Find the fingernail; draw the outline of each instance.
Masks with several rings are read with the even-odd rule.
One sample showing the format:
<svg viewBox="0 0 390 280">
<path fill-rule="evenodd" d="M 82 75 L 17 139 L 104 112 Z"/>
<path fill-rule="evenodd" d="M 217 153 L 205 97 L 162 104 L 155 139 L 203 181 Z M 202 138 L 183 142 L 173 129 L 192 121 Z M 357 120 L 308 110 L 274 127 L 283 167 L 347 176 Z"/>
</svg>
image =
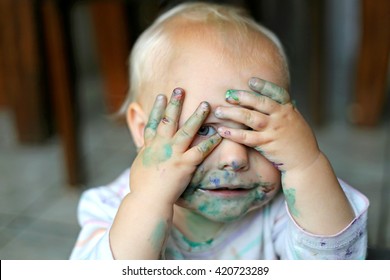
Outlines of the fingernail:
<svg viewBox="0 0 390 280">
<path fill-rule="evenodd" d="M 237 104 L 239 103 L 238 92 L 235 90 L 230 89 L 226 91 L 225 96 L 226 101 L 228 101 L 228 102 Z"/>
<path fill-rule="evenodd" d="M 220 126 L 217 130 L 219 135 L 223 137 L 227 137 L 231 135 L 231 132 L 230 131 L 225 129 L 221 127 Z"/>
<path fill-rule="evenodd" d="M 261 89 L 263 88 L 265 83 L 264 80 L 260 79 L 261 78 L 252 77 L 249 81 L 249 86 L 252 87 L 256 88 L 257 89 Z"/>
<path fill-rule="evenodd" d="M 257 82 L 257 79 L 252 77 L 251 79 L 250 77 L 249 84 L 251 86 L 256 86 Z"/>
<path fill-rule="evenodd" d="M 221 111 L 220 107 L 219 107 L 215 110 L 214 115 L 218 118 L 222 117 L 222 109 Z"/>
<path fill-rule="evenodd" d="M 205 101 L 201 102 L 200 106 L 201 106 L 202 109 L 209 109 L 209 103 Z"/>
<path fill-rule="evenodd" d="M 175 88 L 173 91 L 173 95 L 176 96 L 182 95 L 184 92 L 185 91 L 181 88 Z"/>
</svg>

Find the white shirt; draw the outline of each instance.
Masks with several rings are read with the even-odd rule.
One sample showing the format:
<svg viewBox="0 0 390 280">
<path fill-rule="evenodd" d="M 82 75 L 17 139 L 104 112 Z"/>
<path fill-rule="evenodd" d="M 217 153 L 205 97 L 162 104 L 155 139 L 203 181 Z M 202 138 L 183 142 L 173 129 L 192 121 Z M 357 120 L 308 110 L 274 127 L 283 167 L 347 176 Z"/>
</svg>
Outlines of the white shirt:
<svg viewBox="0 0 390 280">
<path fill-rule="evenodd" d="M 366 232 L 368 201 L 365 196 L 340 180 L 341 185 L 355 213 L 355 218 L 343 231 L 331 236 L 324 236 L 314 235 L 305 231 L 296 224 L 290 215 L 282 193 L 275 197 L 268 205 L 247 214 L 240 220 L 225 224 L 215 239 L 201 243 L 196 243 L 188 240 L 173 226 L 162 258 L 169 259 L 304 259 L 365 259 L 367 244 L 367 232 Z M 109 241 L 109 231 L 120 204 L 125 195 L 129 192 L 129 170 L 127 170 L 113 182 L 106 186 L 90 189 L 83 193 L 80 200 L 78 211 L 78 217 L 81 228 L 79 236 L 71 255 L 70 259 L 113 259 Z"/>
</svg>

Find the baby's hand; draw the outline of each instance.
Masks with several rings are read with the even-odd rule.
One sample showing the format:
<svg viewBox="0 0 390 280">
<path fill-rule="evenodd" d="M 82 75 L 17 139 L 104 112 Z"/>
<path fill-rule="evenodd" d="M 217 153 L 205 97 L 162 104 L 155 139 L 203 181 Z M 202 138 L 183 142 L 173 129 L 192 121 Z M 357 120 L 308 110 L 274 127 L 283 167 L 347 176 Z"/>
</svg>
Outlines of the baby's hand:
<svg viewBox="0 0 390 280">
<path fill-rule="evenodd" d="M 235 129 L 221 126 L 218 130 L 219 134 L 223 137 L 254 148 L 258 151 L 270 161 L 281 171 L 287 171 L 295 169 L 305 168 L 315 161 L 320 153 L 316 140 L 311 129 L 304 119 L 295 107 L 290 101 L 290 97 L 286 90 L 272 83 L 256 78 L 252 78 L 249 82 L 249 86 L 254 92 L 242 90 L 228 90 L 226 93 L 226 101 L 232 104 L 241 106 L 228 106 L 218 107 L 215 112 L 216 117 L 233 121 L 244 125 L 247 129 Z"/>
<path fill-rule="evenodd" d="M 185 123 L 178 131 L 178 124 L 184 97 L 184 89 L 176 88 L 173 92 L 168 105 L 165 96 L 161 95 L 157 96 L 144 131 L 144 145 L 138 154 L 131 169 L 131 176 L 130 180 L 131 190 L 133 194 L 145 194 L 150 201 L 156 201 L 173 205 L 186 188 L 196 168 L 219 143 L 222 138 L 217 134 L 214 135 L 195 146 L 190 147 L 195 135 L 210 112 L 210 105 L 206 102 L 202 102 L 190 118 Z"/>
</svg>

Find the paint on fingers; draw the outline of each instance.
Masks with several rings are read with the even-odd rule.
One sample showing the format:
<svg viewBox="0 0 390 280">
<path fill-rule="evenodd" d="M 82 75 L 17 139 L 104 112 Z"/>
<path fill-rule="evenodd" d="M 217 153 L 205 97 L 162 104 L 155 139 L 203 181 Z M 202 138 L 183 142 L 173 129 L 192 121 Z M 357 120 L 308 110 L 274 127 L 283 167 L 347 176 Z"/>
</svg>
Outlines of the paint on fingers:
<svg viewBox="0 0 390 280">
<path fill-rule="evenodd" d="M 222 137 L 226 138 L 230 138 L 232 134 L 230 130 L 228 128 L 224 127 L 219 127 L 217 130 L 219 135 Z"/>
<path fill-rule="evenodd" d="M 175 88 L 172 93 L 171 97 L 165 111 L 165 114 L 161 120 L 161 124 L 172 126 L 170 125 L 176 126 L 178 121 L 182 106 L 184 99 L 184 90 L 180 88 Z"/>
<path fill-rule="evenodd" d="M 281 104 L 285 104 L 289 102 L 290 101 L 290 97 L 287 91 L 283 88 L 273 83 L 257 78 L 251 78 L 249 81 L 249 85 L 251 89 L 264 95 Z"/>
<path fill-rule="evenodd" d="M 201 154 L 205 155 L 209 154 L 214 147 L 219 144 L 222 139 L 222 137 L 218 134 L 214 134 L 214 135 L 198 144 L 198 149 L 203 153 Z"/>
<path fill-rule="evenodd" d="M 184 127 L 186 127 L 192 130 L 192 128 L 199 128 L 203 122 L 206 118 L 210 110 L 210 106 L 208 102 L 202 102 L 198 107 L 194 114 L 193 115 L 187 119 L 183 126 Z"/>
<path fill-rule="evenodd" d="M 230 89 L 226 91 L 225 96 L 226 101 L 227 101 L 232 104 L 236 104 L 236 105 L 240 104 L 239 97 L 239 91 L 231 89 Z"/>
<path fill-rule="evenodd" d="M 161 94 L 157 96 L 151 112 L 147 123 L 144 130 L 145 132 L 149 130 L 153 131 L 154 132 L 156 131 L 162 117 L 163 112 L 165 105 L 165 96 Z"/>
<path fill-rule="evenodd" d="M 158 126 L 160 122 L 159 120 L 155 119 L 150 119 L 147 124 L 145 128 L 145 131 L 149 129 L 153 130 L 151 131 L 156 131 Z"/>
<path fill-rule="evenodd" d="M 184 94 L 184 90 L 181 88 L 175 88 L 173 91 L 170 101 L 170 105 L 171 104 L 175 106 L 181 106 L 181 104 L 183 100 Z"/>
<path fill-rule="evenodd" d="M 258 93 L 246 90 L 242 90 L 230 89 L 226 91 L 225 96 L 225 100 L 231 104 L 238 105 L 240 106 L 242 97 L 249 94 L 251 96 L 257 96 L 260 94 Z"/>
</svg>

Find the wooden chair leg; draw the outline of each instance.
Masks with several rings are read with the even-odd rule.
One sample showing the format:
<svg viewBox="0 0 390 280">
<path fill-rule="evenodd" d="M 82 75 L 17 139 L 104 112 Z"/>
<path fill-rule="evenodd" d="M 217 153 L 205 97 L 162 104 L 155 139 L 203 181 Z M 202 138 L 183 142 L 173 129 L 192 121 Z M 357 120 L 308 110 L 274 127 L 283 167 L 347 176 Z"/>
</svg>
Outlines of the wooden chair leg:
<svg viewBox="0 0 390 280">
<path fill-rule="evenodd" d="M 0 2 L 0 109 L 9 107 L 9 103 L 6 92 L 7 88 L 6 87 L 6 77 L 7 73 L 6 69 L 5 52 L 5 39 L 4 35 L 5 29 L 7 25 L 6 21 L 4 19 L 5 8 L 4 5 L 4 1 Z"/>
<path fill-rule="evenodd" d="M 51 81 L 51 90 L 53 97 L 57 124 L 61 138 L 67 174 L 67 180 L 69 184 L 75 186 L 83 182 L 83 173 L 80 153 L 77 114 L 77 100 L 75 97 L 75 87 L 73 82 L 72 67 L 72 55 L 68 55 L 71 49 L 70 36 L 65 27 L 65 23 L 67 11 L 63 9 L 59 9 L 59 2 L 51 0 L 44 0 L 42 4 L 42 14 L 45 32 L 49 78 Z"/>
<path fill-rule="evenodd" d="M 390 1 L 386 0 L 362 0 L 362 35 L 360 53 L 358 59 L 357 73 L 355 93 L 355 103 L 353 107 L 353 120 L 357 125 L 373 126 L 379 123 L 384 108 L 390 47 Z"/>
<path fill-rule="evenodd" d="M 36 8 L 34 1 L 24 0 L 15 1 L 9 0 L 4 0 L 0 2 L 1 31 L 2 45 L 2 59 L 5 71 L 3 71 L 3 75 L 4 88 L 7 93 L 7 98 L 14 116 L 19 141 L 23 143 L 36 143 L 46 139 L 50 132 L 50 120 L 47 116 L 47 105 L 43 80 L 43 66 L 40 58 Z"/>
<path fill-rule="evenodd" d="M 90 8 L 94 29 L 98 52 L 98 57 L 106 90 L 105 93 L 105 101 L 106 107 L 109 113 L 115 112 L 119 109 L 125 98 L 128 87 L 127 66 L 127 60 L 130 49 L 130 37 L 128 23 L 126 15 L 126 7 L 124 1 L 95 1 L 90 4 Z"/>
</svg>

